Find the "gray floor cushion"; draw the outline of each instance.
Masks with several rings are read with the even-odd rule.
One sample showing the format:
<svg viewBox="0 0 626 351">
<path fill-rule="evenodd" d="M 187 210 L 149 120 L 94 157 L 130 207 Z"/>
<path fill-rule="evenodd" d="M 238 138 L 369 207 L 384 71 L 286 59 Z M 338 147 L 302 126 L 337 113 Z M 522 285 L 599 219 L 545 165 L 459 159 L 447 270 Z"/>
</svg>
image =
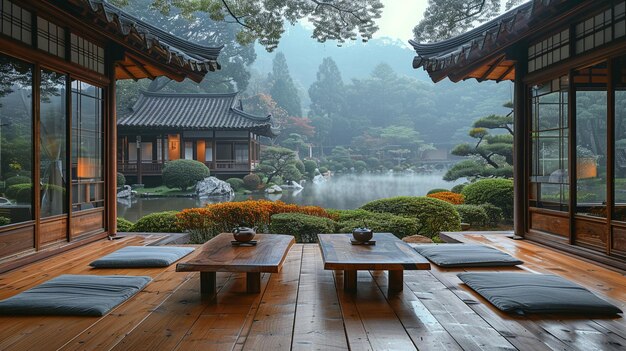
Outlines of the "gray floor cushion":
<svg viewBox="0 0 626 351">
<path fill-rule="evenodd" d="M 614 315 L 622 312 L 619 308 L 596 296 L 588 290 L 559 276 L 527 273 L 515 273 L 504 272 L 500 273 L 459 273 L 458 277 L 467 285 L 502 311 L 510 313 L 525 314 L 530 313 L 579 314 L 583 316 L 587 314 L 604 315 Z"/>
<path fill-rule="evenodd" d="M 136 268 L 159 267 L 165 267 L 170 265 L 176 261 L 194 251 L 194 248 L 188 247 L 156 246 L 128 246 L 102 257 L 90 263 L 90 266 L 97 268 Z"/>
<path fill-rule="evenodd" d="M 119 275 L 107 276 L 85 275 L 62 275 L 57 277 L 7 299 L 0 301 L 0 314 L 5 315 L 68 315 L 91 316 L 102 316 L 115 307 L 140 291 L 152 280 L 149 276 L 125 276 Z"/>
<path fill-rule="evenodd" d="M 470 244 L 421 244 L 419 245 L 413 245 L 414 249 L 420 254 L 439 266 L 446 267 L 482 267 L 511 266 L 523 264 L 523 262 L 507 254 L 489 246 Z"/>
</svg>

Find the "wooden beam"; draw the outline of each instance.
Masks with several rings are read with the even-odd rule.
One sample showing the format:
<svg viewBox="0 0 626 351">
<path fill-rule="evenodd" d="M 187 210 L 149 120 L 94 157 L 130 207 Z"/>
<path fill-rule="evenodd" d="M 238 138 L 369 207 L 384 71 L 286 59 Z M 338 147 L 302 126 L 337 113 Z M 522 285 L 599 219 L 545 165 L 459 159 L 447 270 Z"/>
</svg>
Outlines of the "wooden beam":
<svg viewBox="0 0 626 351">
<path fill-rule="evenodd" d="M 128 56 L 127 54 L 126 58 L 136 65 L 140 70 L 146 74 L 146 76 L 152 80 L 154 80 L 156 77 L 145 68 L 143 63 L 136 59 L 131 56 Z"/>
<path fill-rule="evenodd" d="M 514 106 L 514 151 L 513 155 L 514 191 L 514 234 L 522 237 L 526 234 L 528 206 L 528 187 L 526 166 L 529 152 L 528 144 L 526 141 L 529 135 L 527 128 L 529 119 L 528 117 L 526 85 L 523 80 L 526 70 L 525 50 L 519 50 L 518 53 L 519 58 L 516 63 L 515 75 Z"/>
<path fill-rule="evenodd" d="M 515 63 L 513 63 L 500 77 L 496 79 L 497 84 L 498 83 L 504 80 L 504 79 L 511 71 L 515 69 Z"/>
<path fill-rule="evenodd" d="M 135 82 L 139 80 L 138 79 L 135 75 L 133 75 L 121 62 L 117 64 L 116 67 L 119 67 L 121 69 L 135 81 Z"/>
<path fill-rule="evenodd" d="M 505 57 L 505 55 L 503 55 L 496 59 L 492 64 L 478 80 L 480 82 L 481 82 L 485 81 L 492 72 L 504 61 Z"/>
</svg>

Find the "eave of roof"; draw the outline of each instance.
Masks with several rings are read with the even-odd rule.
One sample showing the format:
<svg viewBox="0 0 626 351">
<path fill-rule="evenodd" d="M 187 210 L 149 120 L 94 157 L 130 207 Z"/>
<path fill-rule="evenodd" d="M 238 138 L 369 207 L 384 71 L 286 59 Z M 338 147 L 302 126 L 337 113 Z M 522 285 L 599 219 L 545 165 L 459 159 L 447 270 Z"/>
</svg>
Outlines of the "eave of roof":
<svg viewBox="0 0 626 351">
<path fill-rule="evenodd" d="M 118 128 L 177 130 L 249 130 L 261 135 L 272 137 L 278 135 L 274 129 L 271 115 L 265 116 L 257 116 L 244 111 L 235 106 L 237 93 L 207 94 L 165 93 L 157 92 L 143 92 L 133 107 L 132 112 L 118 119 Z"/>
<path fill-rule="evenodd" d="M 480 81 L 487 80 L 514 80 L 515 74 L 515 60 L 507 55 L 507 49 L 536 32 L 541 25 L 551 24 L 550 19 L 570 8 L 584 2 L 591 3 L 592 0 L 575 1 L 569 0 L 531 0 L 476 28 L 458 36 L 440 42 L 424 44 L 409 40 L 417 54 L 413 61 L 413 67 L 417 69 L 421 67 L 428 73 L 434 82 L 440 81 L 446 77 L 455 82 L 464 79 L 475 78 Z"/>
<path fill-rule="evenodd" d="M 157 63 L 164 72 L 171 73 L 170 78 L 177 80 L 187 77 L 198 82 L 209 72 L 221 69 L 217 59 L 223 46 L 213 47 L 199 45 L 177 37 L 131 15 L 103 0 L 70 0 L 67 2 L 78 7 L 82 15 L 90 17 L 86 19 L 92 24 L 100 25 L 101 29 L 108 33 L 113 34 L 115 39 L 127 49 L 134 51 L 141 56 L 149 58 L 153 62 Z M 146 74 L 135 78 L 155 78 L 147 71 Z"/>
</svg>

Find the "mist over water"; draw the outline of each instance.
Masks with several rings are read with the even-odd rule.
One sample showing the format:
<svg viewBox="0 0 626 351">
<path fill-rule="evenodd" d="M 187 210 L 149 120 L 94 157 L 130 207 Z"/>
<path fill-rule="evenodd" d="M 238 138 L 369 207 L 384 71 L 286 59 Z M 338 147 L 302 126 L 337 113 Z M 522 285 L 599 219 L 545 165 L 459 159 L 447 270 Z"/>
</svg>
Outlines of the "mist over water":
<svg viewBox="0 0 626 351">
<path fill-rule="evenodd" d="M 279 200 L 289 203 L 320 206 L 325 208 L 346 209 L 354 209 L 370 201 L 382 198 L 397 196 L 423 196 L 430 190 L 436 188 L 449 188 L 463 181 L 447 182 L 442 179 L 443 174 L 362 174 L 360 175 L 341 175 L 335 176 L 325 183 L 317 184 L 307 183 L 302 191 L 296 191 L 289 189 L 280 194 L 258 194 L 243 196 L 237 195 L 233 201 L 243 201 L 249 199 L 260 199 Z M 194 198 L 159 198 L 155 199 L 143 198 L 138 198 L 129 203 L 118 202 L 118 216 L 134 221 L 150 213 L 171 210 L 181 210 L 186 208 L 201 207 L 208 203 L 225 202 L 229 199 L 211 198 L 200 199 Z"/>
</svg>

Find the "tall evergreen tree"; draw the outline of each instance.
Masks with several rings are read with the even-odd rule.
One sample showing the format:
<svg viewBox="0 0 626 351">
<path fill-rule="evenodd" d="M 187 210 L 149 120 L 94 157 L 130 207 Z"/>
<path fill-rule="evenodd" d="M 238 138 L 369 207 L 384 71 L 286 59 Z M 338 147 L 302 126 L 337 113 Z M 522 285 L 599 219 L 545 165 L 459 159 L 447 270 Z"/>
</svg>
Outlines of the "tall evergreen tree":
<svg viewBox="0 0 626 351">
<path fill-rule="evenodd" d="M 296 88 L 290 74 L 286 59 L 283 53 L 278 53 L 273 60 L 273 68 L 270 78 L 271 85 L 270 94 L 279 107 L 283 108 L 287 112 L 289 116 L 302 116 L 302 111 L 300 97 L 298 96 Z"/>
<path fill-rule="evenodd" d="M 332 58 L 328 57 L 323 59 L 319 67 L 317 74 L 317 79 L 309 88 L 309 96 L 311 100 L 310 110 L 310 115 L 316 130 L 316 138 L 318 143 L 322 146 L 327 143 L 330 134 L 330 130 L 337 126 L 333 123 L 333 119 L 338 117 L 343 108 L 345 97 L 345 87 L 339 70 L 335 62 Z"/>
</svg>

